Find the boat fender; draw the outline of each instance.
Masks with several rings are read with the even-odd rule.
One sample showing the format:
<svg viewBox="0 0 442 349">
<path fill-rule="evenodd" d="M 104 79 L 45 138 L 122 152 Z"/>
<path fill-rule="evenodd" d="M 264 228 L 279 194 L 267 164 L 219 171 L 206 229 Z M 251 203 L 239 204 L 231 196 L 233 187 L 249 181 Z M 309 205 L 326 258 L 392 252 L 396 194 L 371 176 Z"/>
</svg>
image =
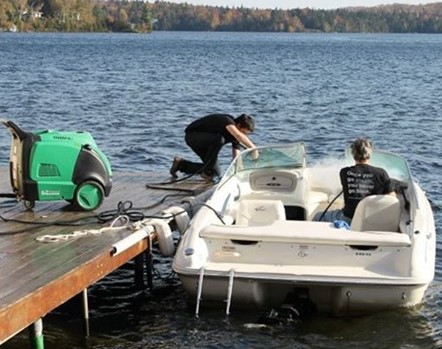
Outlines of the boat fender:
<svg viewBox="0 0 442 349">
<path fill-rule="evenodd" d="M 162 211 L 163 216 L 164 215 L 173 215 L 178 230 L 181 235 L 184 233 L 188 226 L 190 221 L 189 216 L 186 210 L 181 207 L 177 206 L 173 206 L 171 207 L 166 209 Z"/>
<path fill-rule="evenodd" d="M 175 247 L 172 232 L 170 227 L 168 223 L 161 219 L 153 219 L 148 223 L 154 227 L 158 242 L 161 253 L 165 256 L 172 256 L 175 251 Z"/>
</svg>

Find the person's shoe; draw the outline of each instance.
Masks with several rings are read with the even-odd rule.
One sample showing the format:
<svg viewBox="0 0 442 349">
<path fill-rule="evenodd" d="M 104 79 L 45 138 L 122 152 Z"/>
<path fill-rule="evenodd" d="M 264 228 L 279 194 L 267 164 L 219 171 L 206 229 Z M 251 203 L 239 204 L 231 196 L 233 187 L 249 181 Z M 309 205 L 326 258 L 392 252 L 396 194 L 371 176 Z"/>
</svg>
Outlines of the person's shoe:
<svg viewBox="0 0 442 349">
<path fill-rule="evenodd" d="M 177 178 L 178 177 L 176 173 L 177 173 L 179 169 L 179 165 L 182 160 L 180 157 L 175 156 L 173 160 L 172 166 L 171 166 L 170 170 L 170 174 L 173 178 Z"/>
<path fill-rule="evenodd" d="M 202 172 L 200 175 L 204 180 L 209 181 L 214 181 L 214 177 L 206 174 L 207 173 Z"/>
</svg>

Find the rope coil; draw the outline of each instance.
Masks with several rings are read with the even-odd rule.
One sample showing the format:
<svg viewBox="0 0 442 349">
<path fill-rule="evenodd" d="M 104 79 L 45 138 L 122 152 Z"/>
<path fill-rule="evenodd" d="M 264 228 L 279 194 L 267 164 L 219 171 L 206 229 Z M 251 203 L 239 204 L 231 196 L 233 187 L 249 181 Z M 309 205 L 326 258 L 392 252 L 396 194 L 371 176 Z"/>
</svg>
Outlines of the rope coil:
<svg viewBox="0 0 442 349">
<path fill-rule="evenodd" d="M 105 227 L 98 229 L 93 229 L 79 230 L 69 234 L 50 235 L 46 235 L 38 236 L 36 239 L 38 242 L 51 243 L 63 241 L 66 241 L 70 239 L 88 235 L 99 235 L 103 233 L 110 232 L 120 231 L 130 229 L 133 227 L 130 224 L 130 218 L 124 214 L 123 216 L 119 216 L 115 218 L 112 222 L 109 227 Z M 123 225 L 115 226 L 119 223 Z"/>
</svg>

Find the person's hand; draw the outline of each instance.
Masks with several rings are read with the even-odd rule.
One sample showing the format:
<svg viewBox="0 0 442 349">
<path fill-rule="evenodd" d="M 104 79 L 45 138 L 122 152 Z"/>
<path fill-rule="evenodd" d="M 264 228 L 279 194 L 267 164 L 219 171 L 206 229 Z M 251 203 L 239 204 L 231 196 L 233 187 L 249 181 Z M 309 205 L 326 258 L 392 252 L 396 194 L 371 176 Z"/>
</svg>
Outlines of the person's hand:
<svg viewBox="0 0 442 349">
<path fill-rule="evenodd" d="M 259 158 L 259 151 L 256 149 L 255 149 L 251 151 L 251 156 L 252 160 L 257 161 Z"/>
</svg>

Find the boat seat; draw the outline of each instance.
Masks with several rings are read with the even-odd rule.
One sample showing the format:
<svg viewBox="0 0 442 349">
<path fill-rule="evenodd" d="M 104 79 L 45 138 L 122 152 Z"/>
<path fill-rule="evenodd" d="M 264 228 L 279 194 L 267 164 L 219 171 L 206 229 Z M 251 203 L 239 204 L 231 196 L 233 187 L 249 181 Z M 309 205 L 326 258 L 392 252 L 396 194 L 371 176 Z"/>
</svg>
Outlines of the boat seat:
<svg viewBox="0 0 442 349">
<path fill-rule="evenodd" d="M 351 230 L 360 231 L 383 231 L 398 232 L 399 230 L 400 214 L 400 203 L 399 199 L 391 195 L 370 195 L 360 201 L 357 206 L 351 224 Z"/>
<path fill-rule="evenodd" d="M 286 218 L 284 206 L 281 200 L 241 200 L 238 208 L 236 214 L 236 224 L 239 225 L 253 226 L 266 225 L 271 223 L 277 220 L 285 220 Z"/>
</svg>

